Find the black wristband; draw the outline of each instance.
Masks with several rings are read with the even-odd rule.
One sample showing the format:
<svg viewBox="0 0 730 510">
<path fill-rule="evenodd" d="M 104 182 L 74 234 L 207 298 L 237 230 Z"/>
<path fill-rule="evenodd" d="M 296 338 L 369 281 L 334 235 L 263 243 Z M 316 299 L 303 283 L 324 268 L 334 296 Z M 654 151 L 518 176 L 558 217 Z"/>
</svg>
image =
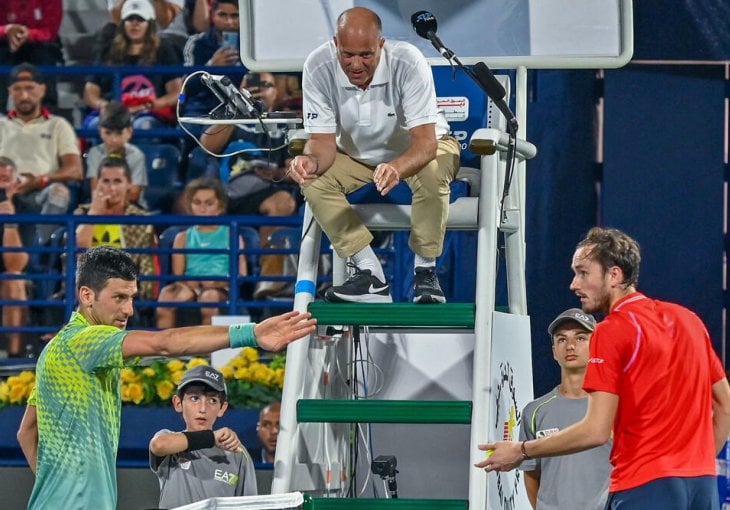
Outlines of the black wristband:
<svg viewBox="0 0 730 510">
<path fill-rule="evenodd" d="M 204 430 L 202 431 L 196 431 L 190 432 L 186 431 L 182 432 L 186 437 L 188 442 L 188 448 L 184 451 L 191 451 L 215 447 L 215 438 L 213 430 Z"/>
</svg>

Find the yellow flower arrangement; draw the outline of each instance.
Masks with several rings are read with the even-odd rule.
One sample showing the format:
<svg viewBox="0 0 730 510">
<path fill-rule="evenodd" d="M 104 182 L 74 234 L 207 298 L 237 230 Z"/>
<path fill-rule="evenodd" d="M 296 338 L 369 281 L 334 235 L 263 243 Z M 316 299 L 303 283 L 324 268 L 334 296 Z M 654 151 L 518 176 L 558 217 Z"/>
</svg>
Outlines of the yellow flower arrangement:
<svg viewBox="0 0 730 510">
<path fill-rule="evenodd" d="M 24 371 L 16 376 L 9 376 L 5 381 L 0 381 L 0 407 L 9 404 L 23 405 L 26 403 L 31 391 L 35 384 L 35 376 L 34 372 L 28 371 Z"/>
<path fill-rule="evenodd" d="M 275 355 L 268 364 L 260 360 L 258 350 L 250 347 L 244 347 L 241 352 L 220 369 L 226 380 L 230 405 L 234 407 L 262 407 L 273 401 L 280 400 L 283 386 L 285 355 Z M 175 358 L 165 362 L 157 360 L 146 366 L 138 366 L 134 365 L 122 368 L 120 372 L 122 400 L 124 404 L 141 405 L 167 405 L 175 393 L 184 371 L 195 366 L 209 364 L 205 358 L 193 358 L 186 362 Z M 4 380 L 0 379 L 0 408 L 9 405 L 25 405 L 35 382 L 35 373 L 30 371 L 24 371 L 16 376 L 11 376 Z"/>
</svg>

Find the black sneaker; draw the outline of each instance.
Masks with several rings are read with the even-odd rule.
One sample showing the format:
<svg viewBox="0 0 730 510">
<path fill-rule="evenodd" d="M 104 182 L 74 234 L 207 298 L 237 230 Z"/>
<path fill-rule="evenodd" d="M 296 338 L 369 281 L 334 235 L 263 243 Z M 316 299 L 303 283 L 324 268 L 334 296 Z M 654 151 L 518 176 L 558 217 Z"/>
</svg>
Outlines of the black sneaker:
<svg viewBox="0 0 730 510">
<path fill-rule="evenodd" d="M 414 283 L 414 292 L 413 303 L 445 303 L 446 299 L 440 286 L 437 276 L 432 268 L 417 267 L 415 270 Z"/>
<path fill-rule="evenodd" d="M 350 302 L 373 303 L 391 303 L 392 299 L 390 293 L 389 285 L 380 281 L 378 278 L 372 275 L 370 270 L 361 270 L 353 265 L 354 274 L 348 278 L 341 286 L 333 286 L 326 290 L 325 295 L 325 300 L 332 302 Z"/>
</svg>

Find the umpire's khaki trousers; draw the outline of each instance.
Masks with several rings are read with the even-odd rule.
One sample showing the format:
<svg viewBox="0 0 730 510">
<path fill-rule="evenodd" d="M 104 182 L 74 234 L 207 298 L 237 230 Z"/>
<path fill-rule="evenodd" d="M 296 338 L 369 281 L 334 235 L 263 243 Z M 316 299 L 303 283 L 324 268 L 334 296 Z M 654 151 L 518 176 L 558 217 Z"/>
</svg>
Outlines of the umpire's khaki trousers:
<svg viewBox="0 0 730 510">
<path fill-rule="evenodd" d="M 338 152 L 334 163 L 329 170 L 306 187 L 302 191 L 316 218 L 341 258 L 350 257 L 364 248 L 372 241 L 373 236 L 349 204 L 345 196 L 372 181 L 374 168 L 355 161 L 348 156 Z M 459 169 L 460 149 L 459 143 L 452 137 L 445 136 L 439 140 L 436 159 L 427 164 L 421 171 L 405 180 L 413 192 L 411 227 L 409 246 L 417 254 L 423 257 L 437 258 L 442 251 L 449 206 L 450 185 Z"/>
</svg>

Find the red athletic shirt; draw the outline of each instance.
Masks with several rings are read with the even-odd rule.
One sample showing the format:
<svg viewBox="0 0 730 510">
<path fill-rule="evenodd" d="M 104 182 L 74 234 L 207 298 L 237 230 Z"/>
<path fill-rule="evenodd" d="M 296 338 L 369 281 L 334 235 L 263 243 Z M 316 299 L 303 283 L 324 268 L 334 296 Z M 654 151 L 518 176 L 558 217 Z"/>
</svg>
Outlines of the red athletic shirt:
<svg viewBox="0 0 730 510">
<path fill-rule="evenodd" d="M 640 293 L 632 293 L 618 301 L 604 320 L 597 325 L 590 343 L 590 357 L 583 386 L 586 391 L 602 391 L 619 395 L 619 400 L 614 425 L 613 447 L 610 460 L 614 467 L 609 490 L 613 492 L 629 489 L 659 478 L 715 475 L 715 449 L 712 422 L 712 384 L 723 379 L 725 375 L 721 362 L 713 350 L 706 327 L 694 313 L 679 305 L 650 299 Z"/>
</svg>

